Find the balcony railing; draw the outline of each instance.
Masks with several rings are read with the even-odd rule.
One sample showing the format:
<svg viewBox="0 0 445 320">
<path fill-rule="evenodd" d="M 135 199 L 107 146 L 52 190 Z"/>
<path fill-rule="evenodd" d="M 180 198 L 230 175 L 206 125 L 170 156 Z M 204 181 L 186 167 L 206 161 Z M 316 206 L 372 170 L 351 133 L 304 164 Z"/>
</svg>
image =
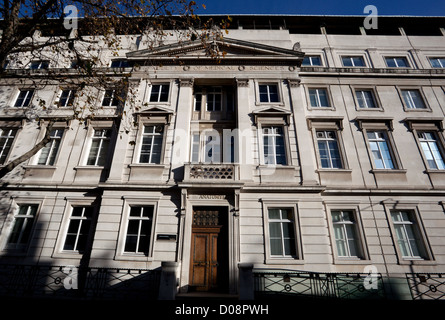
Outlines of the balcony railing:
<svg viewBox="0 0 445 320">
<path fill-rule="evenodd" d="M 407 279 L 412 296 L 413 300 L 440 300 L 445 299 L 445 274 L 441 273 L 410 273 L 406 275 Z"/>
<path fill-rule="evenodd" d="M 239 167 L 234 164 L 205 164 L 201 163 L 197 164 L 185 164 L 184 171 L 184 180 L 197 180 L 216 181 L 220 182 L 227 181 L 235 181 L 239 179 Z"/>
</svg>

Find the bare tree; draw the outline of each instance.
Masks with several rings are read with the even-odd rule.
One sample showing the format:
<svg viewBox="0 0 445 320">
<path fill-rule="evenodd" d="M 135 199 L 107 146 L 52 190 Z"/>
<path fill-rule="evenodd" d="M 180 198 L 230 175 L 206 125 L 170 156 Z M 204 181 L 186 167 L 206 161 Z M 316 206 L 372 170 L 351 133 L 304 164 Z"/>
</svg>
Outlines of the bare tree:
<svg viewBox="0 0 445 320">
<path fill-rule="evenodd" d="M 226 21 L 216 29 L 213 21 L 203 21 L 194 13 L 198 6 L 195 1 L 181 0 L 82 0 L 76 1 L 54 0 L 3 0 L 3 6 L 0 10 L 0 35 L 0 80 L 23 84 L 41 89 L 50 86 L 77 86 L 76 94 L 83 97 L 81 104 L 72 104 L 70 112 L 58 117 L 58 121 L 80 120 L 85 121 L 86 117 L 93 118 L 101 107 L 96 104 L 97 91 L 113 87 L 119 94 L 114 97 L 122 103 L 134 103 L 130 80 L 132 66 L 111 70 L 104 65 L 100 57 L 100 51 L 110 50 L 116 57 L 125 44 L 122 35 L 131 35 L 133 42 L 144 42 L 144 48 L 152 48 L 161 44 L 166 37 L 175 37 L 179 41 L 200 41 L 204 44 L 209 36 L 221 36 L 220 27 L 224 28 L 229 21 Z M 30 121 L 46 120 L 46 133 L 41 140 L 27 152 L 9 162 L 0 169 L 0 179 L 17 166 L 34 155 L 50 141 L 50 133 L 55 122 L 51 117 L 54 106 L 48 104 L 44 98 L 35 97 L 35 104 L 22 111 L 23 115 Z M 61 69 L 59 61 L 68 61 L 73 64 Z M 117 116 L 120 122 L 125 115 L 122 113 Z M 209 54 L 216 56 L 220 54 L 209 50 Z M 51 64 L 58 64 L 58 68 L 49 68 Z"/>
</svg>

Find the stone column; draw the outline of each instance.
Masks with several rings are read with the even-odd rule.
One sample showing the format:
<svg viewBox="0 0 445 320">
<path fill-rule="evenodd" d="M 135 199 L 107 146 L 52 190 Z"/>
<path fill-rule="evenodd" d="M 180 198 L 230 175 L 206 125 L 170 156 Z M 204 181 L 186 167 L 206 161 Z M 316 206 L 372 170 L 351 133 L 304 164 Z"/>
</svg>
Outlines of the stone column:
<svg viewBox="0 0 445 320">
<path fill-rule="evenodd" d="M 240 174 L 239 176 L 241 181 L 246 180 L 252 180 L 253 151 L 251 147 L 253 142 L 252 139 L 252 133 L 249 105 L 249 79 L 237 79 L 237 109 L 243 112 L 237 112 L 237 119 L 238 141 L 237 149 L 235 152 L 235 161 L 238 161 L 239 165 Z"/>
</svg>

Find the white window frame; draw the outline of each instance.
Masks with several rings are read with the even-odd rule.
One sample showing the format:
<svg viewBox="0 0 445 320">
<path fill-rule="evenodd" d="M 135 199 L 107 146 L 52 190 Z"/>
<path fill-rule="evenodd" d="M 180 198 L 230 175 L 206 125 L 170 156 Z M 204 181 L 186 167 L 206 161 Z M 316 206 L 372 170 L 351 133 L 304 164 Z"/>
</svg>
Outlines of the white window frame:
<svg viewBox="0 0 445 320">
<path fill-rule="evenodd" d="M 261 144 L 260 142 L 261 150 L 261 163 L 265 165 L 272 166 L 286 166 L 290 165 L 289 160 L 289 153 L 288 146 L 289 144 L 288 140 L 288 136 L 284 125 L 276 124 L 278 125 L 262 123 L 261 126 Z M 281 136 L 284 144 L 283 148 L 284 156 L 285 163 L 277 163 L 277 159 L 276 140 L 280 136 Z M 266 163 L 266 156 L 264 152 L 265 145 L 264 144 L 264 137 L 270 137 L 266 140 L 272 141 L 272 163 Z M 278 134 L 274 132 L 278 127 L 282 131 L 281 135 Z M 273 133 L 265 133 L 266 127 L 268 130 L 272 129 Z"/>
<path fill-rule="evenodd" d="M 87 158 L 86 163 L 87 166 L 106 166 L 108 162 L 108 158 L 110 151 L 111 146 L 112 128 L 93 128 L 93 134 L 91 138 L 91 141 Z M 98 151 L 94 158 L 94 163 L 89 163 L 92 156 L 91 154 L 94 140 L 98 140 L 99 142 Z M 103 146 L 105 140 L 108 140 L 108 145 L 105 150 Z M 101 157 L 105 159 L 103 164 L 99 164 L 98 162 Z M 96 136 L 96 132 L 100 132 L 100 136 Z"/>
<path fill-rule="evenodd" d="M 306 89 L 308 108 L 310 110 L 327 110 L 329 109 L 334 110 L 334 106 L 332 100 L 330 90 L 330 88 L 326 86 L 308 86 Z M 321 104 L 320 95 L 320 91 L 323 90 L 326 94 L 326 98 L 328 105 L 326 106 L 322 106 Z M 316 101 L 317 105 L 313 106 L 311 102 L 311 91 L 315 89 L 316 97 Z"/>
<path fill-rule="evenodd" d="M 409 60 L 407 56 L 402 55 L 400 56 L 396 56 L 393 55 L 389 56 L 385 56 L 384 58 L 385 64 L 387 68 L 411 68 L 411 65 Z M 399 66 L 396 59 L 400 59 L 400 58 L 405 60 L 407 65 L 405 66 Z M 388 64 L 388 59 L 393 59 L 395 65 L 394 67 L 390 67 Z"/>
<path fill-rule="evenodd" d="M 284 101 L 282 83 L 281 81 L 273 80 L 269 80 L 265 79 L 260 81 L 255 81 L 255 105 L 259 106 L 268 105 L 280 106 L 284 106 Z M 261 102 L 260 99 L 260 93 L 259 89 L 260 85 L 265 85 L 269 86 L 273 85 L 277 87 L 278 101 L 279 102 Z"/>
<path fill-rule="evenodd" d="M 410 112 L 423 111 L 431 111 L 431 110 L 421 87 L 397 87 L 398 91 L 403 105 L 404 111 Z M 411 95 L 411 91 L 415 91 L 419 94 L 420 100 L 421 98 L 424 107 L 422 108 L 416 107 Z M 405 100 L 405 92 L 409 92 L 410 103 L 407 104 Z"/>
<path fill-rule="evenodd" d="M 148 103 L 151 104 L 166 104 L 170 102 L 170 98 L 171 92 L 172 87 L 170 82 L 158 82 L 160 83 L 154 82 L 156 83 L 151 83 L 150 88 L 150 93 L 148 96 Z M 162 87 L 163 89 L 164 87 L 168 87 L 167 98 L 165 101 L 161 100 Z M 153 89 L 155 86 L 159 86 L 159 91 L 155 100 L 151 100 L 152 98 Z"/>
<path fill-rule="evenodd" d="M 38 165 L 49 166 L 53 166 L 57 161 L 58 156 L 60 150 L 62 146 L 62 140 L 66 129 L 62 128 L 53 127 L 50 134 L 50 141 L 39 151 L 36 163 Z M 49 149 L 45 159 L 42 158 L 45 149 Z"/>
<path fill-rule="evenodd" d="M 273 199 L 265 199 L 263 198 L 259 200 L 262 202 L 263 214 L 264 233 L 265 253 L 265 259 L 267 264 L 304 264 L 304 257 L 303 250 L 300 227 L 301 227 L 297 203 L 294 201 L 277 201 Z M 296 254 L 295 256 L 279 256 L 271 254 L 270 237 L 269 224 L 271 220 L 269 217 L 269 209 L 277 209 L 275 208 L 284 209 L 288 209 L 292 210 L 293 215 L 294 219 L 293 222 L 293 226 Z"/>
<path fill-rule="evenodd" d="M 75 102 L 77 90 L 68 88 L 67 90 L 66 88 L 61 90 L 57 98 L 56 99 L 55 103 L 58 107 L 63 108 L 73 107 Z M 64 93 L 64 92 L 68 92 L 68 96 L 64 104 L 61 103 L 62 97 Z"/>
<path fill-rule="evenodd" d="M 41 70 L 48 69 L 50 64 L 50 61 L 48 60 L 34 60 L 30 62 L 29 69 L 34 70 Z M 33 67 L 34 66 L 36 67 Z"/>
<path fill-rule="evenodd" d="M 0 160 L 4 155 L 4 162 L 0 161 L 0 166 L 1 166 L 7 163 L 12 151 L 18 134 L 18 128 L 12 127 L 6 127 L 0 126 L 0 138 L 5 138 L 5 139 L 4 143 L 0 145 Z M 9 149 L 5 151 L 8 146 L 9 141 L 10 142 Z M 11 132 L 14 131 L 14 135 L 12 137 Z M 4 133 L 7 132 L 6 136 Z"/>
<path fill-rule="evenodd" d="M 315 133 L 316 145 L 318 155 L 319 167 L 321 169 L 345 169 L 344 162 L 344 157 L 342 151 L 341 145 L 338 134 L 338 130 L 328 129 L 315 129 Z M 333 164 L 331 154 L 331 150 L 329 145 L 329 141 L 335 141 L 340 159 L 341 165 L 340 167 L 335 167 Z M 328 153 L 328 157 L 329 165 L 328 167 L 323 167 L 322 162 L 319 144 L 319 142 L 324 142 L 326 145 Z M 333 132 L 335 136 L 334 138 L 328 137 L 327 134 L 329 132 Z M 319 134 L 322 133 L 323 137 Z"/>
<path fill-rule="evenodd" d="M 353 91 L 354 100 L 356 104 L 356 110 L 361 111 L 366 111 L 364 110 L 370 111 L 375 110 L 382 111 L 383 109 L 378 97 L 377 92 L 374 88 L 355 87 L 354 86 Z M 365 91 L 367 92 L 371 92 L 372 98 L 375 107 L 371 107 L 367 106 L 366 98 L 365 100 L 362 96 L 362 101 L 364 101 L 366 105 L 365 107 L 361 107 L 360 104 L 359 99 L 357 96 L 358 93 L 361 93 Z"/>
<path fill-rule="evenodd" d="M 146 165 L 158 165 L 164 163 L 164 152 L 165 146 L 166 132 L 167 128 L 165 124 L 159 123 L 141 122 L 139 128 L 139 133 L 138 142 L 136 146 L 136 150 L 135 154 L 134 163 Z M 149 127 L 151 126 L 155 128 L 158 127 L 162 127 L 162 139 L 161 144 L 160 159 L 159 163 L 152 162 L 153 152 L 152 154 L 153 146 L 154 136 L 161 134 L 145 133 L 145 127 Z M 148 162 L 141 162 L 142 145 L 144 137 L 152 135 L 151 142 L 151 148 L 150 157 Z"/>
<path fill-rule="evenodd" d="M 341 58 L 342 66 L 347 68 L 352 67 L 364 68 L 367 67 L 366 62 L 363 56 L 361 55 L 342 55 Z M 364 65 L 355 65 L 354 58 L 358 58 L 362 61 L 360 62 Z M 345 62 L 344 59 L 349 59 L 350 63 L 351 61 L 351 66 L 346 66 L 344 62 Z"/>
<path fill-rule="evenodd" d="M 115 107 L 119 106 L 120 102 L 118 97 L 117 99 L 117 94 L 119 94 L 118 90 L 114 88 L 109 88 L 105 90 L 102 97 L 101 106 L 104 107 Z M 104 104 L 106 98 L 110 100 L 108 104 Z M 108 92 L 109 93 L 111 93 L 110 97 L 107 97 Z"/>
<path fill-rule="evenodd" d="M 445 68 L 445 57 L 429 57 L 428 59 L 430 63 L 432 68 L 441 68 Z M 438 67 L 437 66 L 435 67 L 433 64 L 432 60 L 437 60 L 437 61 L 440 66 Z"/>
<path fill-rule="evenodd" d="M 321 67 L 323 66 L 323 62 L 322 57 L 320 54 L 309 54 L 304 57 L 307 58 L 308 58 L 310 64 L 304 65 L 302 63 L 302 67 Z M 315 58 L 319 59 L 320 63 L 321 64 L 313 64 L 313 63 L 312 59 Z"/>
<path fill-rule="evenodd" d="M 116 254 L 115 258 L 116 260 L 141 261 L 153 261 L 154 248 L 156 244 L 156 240 L 155 236 L 157 228 L 156 224 L 158 215 L 159 197 L 150 197 L 141 198 L 124 196 L 123 212 L 119 232 Z M 147 255 L 143 253 L 129 252 L 125 252 L 125 247 L 130 217 L 131 207 L 147 207 L 152 205 L 153 209 L 153 216 L 149 248 Z"/>
<path fill-rule="evenodd" d="M 388 131 L 379 129 L 371 129 L 366 131 L 367 142 L 371 157 L 374 169 L 390 169 L 388 170 L 398 169 L 391 143 L 389 138 Z M 388 150 L 392 167 L 387 164 L 384 159 L 384 152 L 381 147 L 383 142 Z M 373 150 L 371 146 L 371 142 L 376 144 L 378 153 L 380 158 L 376 158 L 374 156 Z M 380 159 L 383 165 L 383 168 L 378 168 L 376 162 Z M 369 137 L 370 132 L 375 133 L 373 138 Z M 378 136 L 382 133 L 383 137 Z"/>
<path fill-rule="evenodd" d="M 35 90 L 33 89 L 20 89 L 18 93 L 15 98 L 13 107 L 18 108 L 24 108 L 29 107 L 32 103 L 35 94 Z M 20 96 L 20 95 L 22 92 L 26 92 L 25 98 L 23 99 L 22 103 L 18 106 L 16 105 Z M 26 105 L 25 102 L 28 101 L 28 102 Z"/>
</svg>

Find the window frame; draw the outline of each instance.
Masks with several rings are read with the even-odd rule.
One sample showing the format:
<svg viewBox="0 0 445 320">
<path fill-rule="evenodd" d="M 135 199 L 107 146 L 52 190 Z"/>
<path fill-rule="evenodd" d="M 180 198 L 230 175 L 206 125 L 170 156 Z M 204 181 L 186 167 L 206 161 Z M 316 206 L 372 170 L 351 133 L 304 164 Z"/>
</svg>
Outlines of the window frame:
<svg viewBox="0 0 445 320">
<path fill-rule="evenodd" d="M 154 82 L 150 84 L 150 92 L 148 95 L 148 104 L 169 104 L 171 99 L 171 95 L 172 87 L 171 82 Z M 160 86 L 157 99 L 153 101 L 151 100 L 154 87 L 155 86 Z M 166 86 L 168 87 L 167 98 L 165 101 L 161 100 L 162 92 L 162 88 L 164 87 Z"/>
<path fill-rule="evenodd" d="M 35 89 L 27 88 L 21 88 L 23 89 L 19 89 L 17 94 L 14 100 L 14 104 L 13 107 L 16 108 L 27 108 L 31 105 L 32 105 L 33 100 L 36 93 L 36 91 Z M 19 99 L 22 92 L 27 92 L 25 97 L 24 97 L 22 102 L 18 107 L 17 103 Z M 31 93 L 30 98 L 28 95 L 30 91 Z M 27 100 L 28 102 L 25 106 L 24 104 Z"/>
<path fill-rule="evenodd" d="M 287 200 L 280 201 L 265 199 L 259 199 L 262 203 L 262 209 L 264 232 L 265 262 L 268 264 L 304 264 L 304 257 L 301 234 L 301 225 L 298 208 L 298 203 L 294 201 L 285 201 Z M 286 209 L 291 209 L 294 218 L 293 223 L 293 227 L 296 252 L 294 256 L 277 256 L 271 254 L 270 236 L 269 225 L 269 209 L 275 209 L 273 208 Z"/>
<path fill-rule="evenodd" d="M 411 64 L 407 56 L 403 55 L 390 55 L 388 56 L 384 56 L 384 59 L 385 65 L 387 68 L 400 69 L 406 69 L 411 68 Z M 402 59 L 406 62 L 406 66 L 399 66 L 397 65 L 397 61 L 394 59 Z M 389 66 L 388 63 L 388 59 L 393 59 L 394 62 L 396 66 Z"/>
<path fill-rule="evenodd" d="M 403 201 L 387 200 L 382 202 L 385 210 L 387 221 L 389 226 L 398 264 L 403 265 L 428 265 L 435 264 L 435 260 L 426 232 L 420 213 L 419 205 L 416 203 L 408 201 Z M 398 243 L 398 239 L 391 214 L 394 211 L 409 211 L 416 225 L 421 247 L 420 250 L 423 251 L 424 257 L 421 258 L 403 257 L 400 247 Z"/>
<path fill-rule="evenodd" d="M 42 204 L 44 200 L 40 198 L 23 198 L 19 197 L 12 200 L 12 203 L 9 212 L 7 214 L 2 234 L 0 234 L 0 251 L 3 251 L 10 255 L 26 256 L 34 237 L 35 229 L 41 210 Z M 8 244 L 12 231 L 15 225 L 16 218 L 19 212 L 22 205 L 25 206 L 37 206 L 36 212 L 33 220 L 29 236 L 27 243 L 22 246 L 14 248 Z"/>
<path fill-rule="evenodd" d="M 335 110 L 335 109 L 331 95 L 331 91 L 329 86 L 315 86 L 311 85 L 306 87 L 306 91 L 307 105 L 309 110 Z M 328 105 L 329 106 L 313 106 L 311 102 L 311 90 L 317 90 L 317 101 L 320 101 L 319 97 L 318 90 L 324 90 L 326 93 L 326 98 Z"/>
<path fill-rule="evenodd" d="M 422 87 L 397 87 L 398 92 L 405 112 L 420 112 L 424 111 L 431 112 L 431 109 L 428 103 L 424 93 Z M 410 108 L 405 101 L 404 94 L 407 90 L 408 92 L 413 91 L 417 91 L 424 106 L 424 108 L 420 108 L 414 107 L 416 108 Z"/>
<path fill-rule="evenodd" d="M 42 59 L 44 60 L 34 60 L 30 62 L 29 69 L 32 70 L 44 70 L 49 69 L 50 61 L 48 60 Z"/>
<path fill-rule="evenodd" d="M 365 59 L 363 56 L 364 55 L 342 55 L 341 58 L 342 66 L 346 68 L 366 68 L 367 66 Z M 353 58 L 359 58 L 362 64 L 363 65 L 355 65 Z M 346 66 L 345 63 L 345 59 L 349 59 L 351 63 L 351 65 L 350 66 Z"/>
<path fill-rule="evenodd" d="M 104 90 L 103 91 L 101 103 L 101 107 L 108 108 L 114 108 L 119 106 L 120 104 L 125 102 L 120 100 L 118 96 L 122 93 L 118 90 L 120 89 L 112 88 L 108 88 Z M 105 99 L 109 99 L 111 101 L 107 104 L 103 104 L 105 103 Z M 107 95 L 110 91 L 111 92 L 111 96 L 107 96 Z"/>
<path fill-rule="evenodd" d="M 304 67 L 322 67 L 324 66 L 321 54 L 307 54 L 309 55 L 305 55 L 301 66 Z M 321 64 L 313 64 L 312 62 L 312 58 L 318 58 L 320 63 Z M 310 58 L 309 59 L 310 64 L 303 64 L 303 63 L 306 58 Z"/>
<path fill-rule="evenodd" d="M 139 261 L 153 261 L 154 257 L 153 255 L 156 242 L 156 238 L 157 222 L 159 211 L 158 212 L 160 198 L 156 197 L 150 197 L 138 198 L 128 197 L 124 197 L 123 211 L 119 231 L 118 240 L 115 257 L 116 260 Z M 144 207 L 153 206 L 153 217 L 151 229 L 149 249 L 147 255 L 143 253 L 138 253 L 126 252 L 125 248 L 129 222 L 131 207 Z"/>
<path fill-rule="evenodd" d="M 356 108 L 357 111 L 366 111 L 364 112 L 373 111 L 384 111 L 384 110 L 375 86 L 370 87 L 358 86 L 351 86 L 352 93 Z M 357 95 L 358 90 L 359 91 L 369 91 L 371 92 L 375 107 L 373 108 L 364 108 L 360 107 L 360 104 Z"/>
<path fill-rule="evenodd" d="M 56 98 L 54 102 L 55 105 L 60 108 L 69 108 L 74 106 L 76 98 L 77 98 L 77 90 L 72 88 L 61 88 L 59 93 Z M 61 102 L 64 92 L 68 91 L 69 93 L 64 105 L 63 106 Z"/>
<path fill-rule="evenodd" d="M 35 158 L 36 158 L 35 164 L 41 166 L 54 166 L 57 162 L 62 146 L 62 144 L 65 134 L 65 128 L 60 126 L 53 126 L 53 127 L 50 134 L 50 141 L 37 153 Z M 44 163 L 40 163 L 43 151 L 47 146 L 49 143 L 50 145 L 49 147 L 50 149 L 46 159 Z M 54 151 L 54 144 L 58 139 L 58 144 L 56 148 L 52 163 L 48 163 L 51 158 Z M 52 136 L 52 134 L 55 130 L 57 132 L 61 131 L 61 135 L 59 136 Z M 45 131 L 47 130 L 46 128 Z"/>
<path fill-rule="evenodd" d="M 440 69 L 445 68 L 445 57 L 428 57 L 429 63 L 430 61 L 431 68 L 438 69 Z M 432 62 L 433 59 L 437 59 L 439 63 L 440 67 L 435 67 Z"/>
<path fill-rule="evenodd" d="M 276 80 L 269 80 L 265 79 L 260 81 L 255 81 L 255 105 L 259 106 L 270 105 L 279 106 L 283 106 L 284 104 L 283 90 L 282 85 L 282 81 Z M 273 85 L 277 87 L 277 93 L 278 101 L 276 102 L 270 102 L 269 96 L 268 98 L 269 102 L 261 102 L 260 97 L 260 86 L 262 86 L 265 85 L 269 86 Z"/>
<path fill-rule="evenodd" d="M 335 265 L 336 264 L 348 264 L 352 262 L 360 264 L 368 264 L 370 259 L 366 237 L 365 230 L 362 219 L 362 215 L 359 203 L 344 201 L 324 201 L 326 215 L 327 215 L 328 226 L 330 235 L 330 241 Z M 358 253 L 358 256 L 339 256 L 335 238 L 334 225 L 332 218 L 332 211 L 351 211 L 355 221 L 354 229 L 356 233 L 356 241 Z"/>
<path fill-rule="evenodd" d="M 5 136 L 7 139 L 3 145 L 4 146 L 0 146 L 0 167 L 8 163 L 8 160 L 11 155 L 11 153 L 14 148 L 15 142 L 17 141 L 17 137 L 19 133 L 19 127 L 17 127 L 3 126 L 1 122 L 0 125 L 0 129 L 1 133 L 0 134 L 0 138 L 4 137 L 3 136 L 3 133 L 5 130 L 8 131 L 8 135 L 9 136 Z M 3 157 L 3 153 L 5 150 L 5 145 L 6 147 L 9 140 L 10 142 L 11 137 L 9 134 L 11 131 L 15 131 L 14 135 L 11 142 L 9 146 L 9 148 L 4 158 L 4 161 L 1 161 L 1 157 Z"/>
<path fill-rule="evenodd" d="M 66 201 L 62 219 L 59 229 L 60 230 L 59 235 L 56 241 L 55 250 L 53 256 L 56 258 L 67 258 L 80 257 L 84 254 L 74 250 L 65 250 L 64 248 L 74 206 L 75 207 L 93 207 L 93 211 L 91 219 L 91 224 L 89 232 L 87 238 L 87 244 L 93 236 L 94 226 L 96 224 L 99 211 L 99 208 L 96 197 L 71 196 L 67 196 L 65 199 Z"/>
<path fill-rule="evenodd" d="M 108 165 L 112 144 L 113 128 L 109 126 L 103 127 L 94 126 L 92 129 L 92 134 L 89 138 L 89 144 L 88 151 L 85 164 L 86 166 L 101 167 L 105 167 Z M 95 139 L 99 139 L 99 149 L 94 161 L 94 164 L 89 164 L 93 143 Z M 101 148 L 104 140 L 108 140 L 108 146 L 106 151 L 104 155 L 105 159 L 103 164 L 98 164 L 98 160 L 100 159 L 102 150 Z M 101 132 L 108 131 L 110 135 L 104 137 L 103 132 L 100 137 L 96 137 L 95 134 L 98 131 L 103 131 Z"/>
</svg>

